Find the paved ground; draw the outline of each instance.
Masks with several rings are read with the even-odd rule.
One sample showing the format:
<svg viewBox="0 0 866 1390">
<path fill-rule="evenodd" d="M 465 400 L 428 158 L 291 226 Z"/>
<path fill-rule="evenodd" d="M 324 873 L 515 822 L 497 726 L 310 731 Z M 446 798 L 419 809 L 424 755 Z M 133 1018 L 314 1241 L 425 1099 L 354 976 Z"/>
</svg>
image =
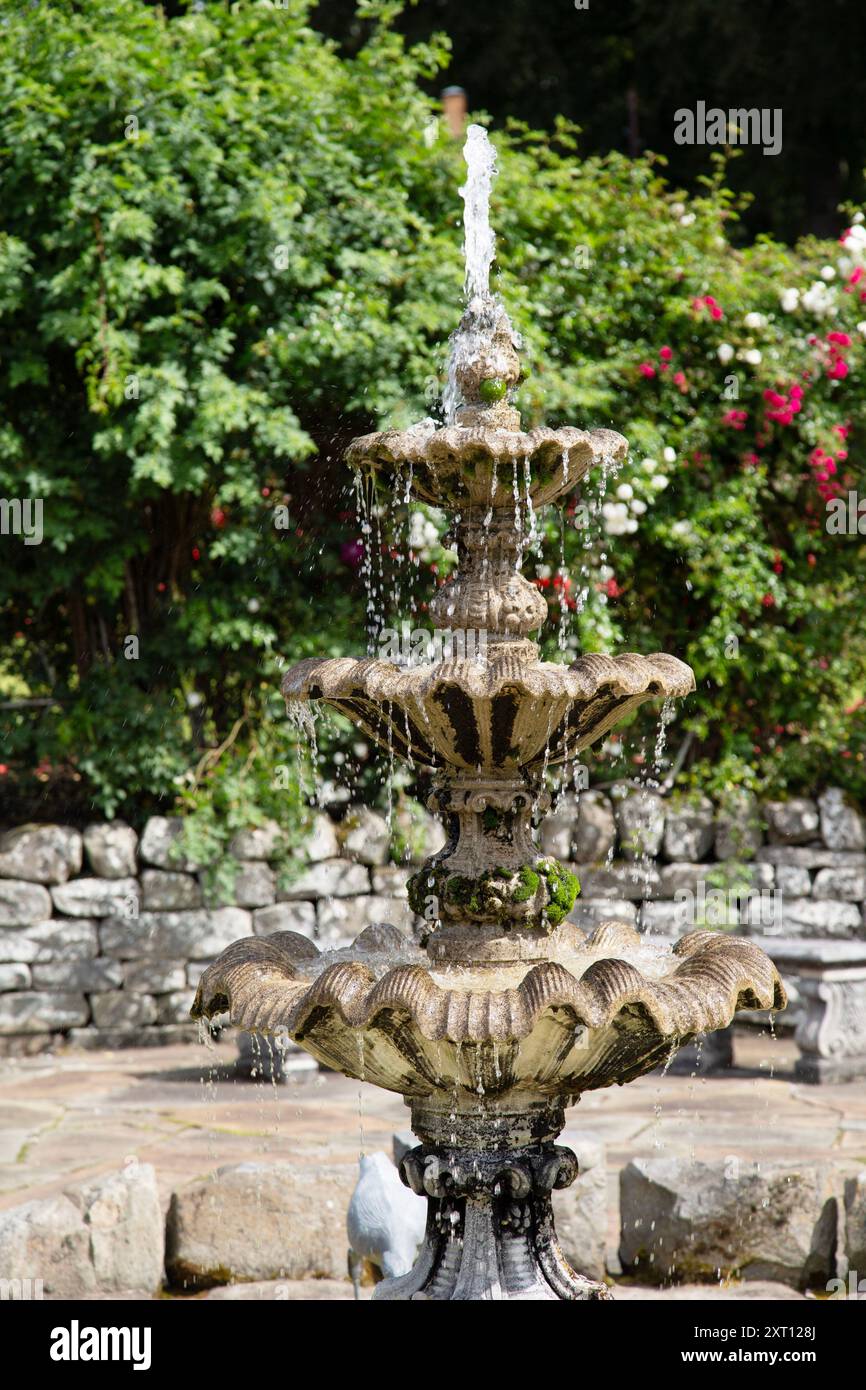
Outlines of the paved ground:
<svg viewBox="0 0 866 1390">
<path fill-rule="evenodd" d="M 389 1149 L 392 1131 L 407 1128 L 408 1114 L 400 1098 L 333 1074 L 312 1073 L 309 1078 L 278 1087 L 233 1078 L 234 1045 L 227 1041 L 210 1048 L 193 1046 L 101 1052 L 68 1051 L 56 1055 L 4 1060 L 0 1092 L 0 1210 L 121 1166 L 130 1155 L 155 1165 L 164 1202 L 174 1188 L 221 1165 L 252 1159 L 292 1159 L 299 1162 L 353 1161 L 360 1150 Z M 624 1087 L 589 1093 L 569 1115 L 569 1128 L 580 1128 L 605 1142 L 610 1186 L 610 1246 L 615 1251 L 617 1239 L 617 1175 L 624 1162 L 639 1155 L 682 1154 L 699 1158 L 780 1159 L 833 1159 L 848 1172 L 866 1166 L 866 1084 L 811 1086 L 794 1083 L 792 1070 L 797 1051 L 791 1041 L 754 1034 L 736 1038 L 736 1069 L 710 1078 L 654 1075 Z"/>
</svg>

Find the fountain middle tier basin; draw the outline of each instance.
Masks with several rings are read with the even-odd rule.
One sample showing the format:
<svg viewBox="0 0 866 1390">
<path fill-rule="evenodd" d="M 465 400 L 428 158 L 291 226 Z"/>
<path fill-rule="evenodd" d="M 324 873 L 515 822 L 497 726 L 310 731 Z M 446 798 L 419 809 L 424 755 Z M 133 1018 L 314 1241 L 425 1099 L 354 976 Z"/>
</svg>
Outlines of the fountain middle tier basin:
<svg viewBox="0 0 866 1390">
<path fill-rule="evenodd" d="M 236 1027 L 266 1035 L 288 1035 L 327 1066 L 403 1095 L 419 1111 L 440 1116 L 446 1129 L 449 1113 L 500 1110 L 504 1114 L 549 1115 L 588 1090 L 628 1081 L 667 1061 L 682 1043 L 729 1024 L 739 1009 L 784 1009 L 785 992 L 773 963 L 755 943 L 716 932 L 695 931 L 673 944 L 642 936 L 627 924 L 609 921 L 588 937 L 569 923 L 546 936 L 547 960 L 473 965 L 436 964 L 402 932 L 387 923 L 366 928 L 348 949 L 322 954 L 306 937 L 290 932 L 236 941 L 204 972 L 191 1013 L 195 1018 L 227 1014 Z"/>
<path fill-rule="evenodd" d="M 380 746 L 406 760 L 431 769 L 449 768 L 478 775 L 513 775 L 522 769 L 530 774 L 548 765 L 569 761 L 647 700 L 683 696 L 696 688 L 690 666 L 668 654 L 582 655 L 569 666 L 537 661 L 537 645 L 518 638 L 510 643 L 491 642 L 486 655 L 451 658 L 429 665 L 403 667 L 377 658 L 311 658 L 294 665 L 283 678 L 281 689 L 289 704 L 321 699 L 342 712 Z"/>
</svg>

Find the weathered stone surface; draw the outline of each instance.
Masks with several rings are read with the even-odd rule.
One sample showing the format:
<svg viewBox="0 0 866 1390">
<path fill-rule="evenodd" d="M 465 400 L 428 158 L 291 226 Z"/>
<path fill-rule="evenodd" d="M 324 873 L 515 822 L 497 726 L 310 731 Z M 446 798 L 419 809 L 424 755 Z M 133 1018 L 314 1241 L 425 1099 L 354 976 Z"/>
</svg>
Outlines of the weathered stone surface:
<svg viewBox="0 0 866 1390">
<path fill-rule="evenodd" d="M 82 860 L 82 838 L 79 832 L 70 827 L 53 824 L 28 824 L 11 829 L 0 835 L 0 876 L 43 884 L 59 884 L 80 871 Z"/>
<path fill-rule="evenodd" d="M 146 1026 L 157 1021 L 157 1009 L 154 999 L 148 995 L 120 990 L 116 990 L 92 996 L 91 1003 L 94 1024 L 97 1028 L 108 1029 L 133 1029 Z"/>
<path fill-rule="evenodd" d="M 156 1008 L 156 1023 L 161 1024 L 180 1024 L 189 1022 L 192 997 L 188 988 L 184 987 L 180 989 L 157 996 L 154 1001 Z"/>
<path fill-rule="evenodd" d="M 31 972 L 28 965 L 21 963 L 0 964 L 0 992 L 25 989 L 29 988 L 31 983 Z"/>
<path fill-rule="evenodd" d="M 59 1297 L 75 1298 L 95 1290 L 95 1277 L 90 1259 L 90 1236 L 77 1206 L 64 1193 L 41 1200 L 36 1200 L 0 1212 L 0 1264 L 7 1279 L 42 1279 L 44 1292 Z"/>
<path fill-rule="evenodd" d="M 58 954 L 64 959 L 96 957 L 98 951 L 97 926 L 92 922 L 79 919 L 47 918 L 25 927 L 0 931 L 0 960 L 33 963 L 50 963 Z"/>
<path fill-rule="evenodd" d="M 617 795 L 615 790 L 613 805 L 615 818 L 620 841 L 620 849 L 624 859 L 635 860 L 648 856 L 652 857 L 658 854 L 662 843 L 665 823 L 665 804 L 661 796 L 646 788 L 641 788 Z"/>
<path fill-rule="evenodd" d="M 198 1025 L 190 1021 L 185 1024 L 150 1025 L 130 1032 L 129 1028 L 101 1029 L 94 1027 L 71 1029 L 67 1037 L 71 1045 L 88 1050 L 111 1051 L 133 1046 L 152 1048 L 201 1043 L 201 1033 Z"/>
<path fill-rule="evenodd" d="M 38 991 L 17 991 L 0 994 L 0 1034 L 37 1033 L 62 1031 L 86 1024 L 91 1016 L 87 1001 L 82 993 L 59 991 L 44 992 Z"/>
<path fill-rule="evenodd" d="M 177 842 L 183 831 L 183 820 L 176 817 L 153 816 L 148 819 L 141 840 L 139 848 L 140 857 L 145 864 L 168 870 L 196 873 L 202 866 L 180 853 L 177 847 Z"/>
<path fill-rule="evenodd" d="M 24 925 L 37 922 L 50 916 L 52 911 L 51 898 L 48 890 L 40 885 L 22 880 L 0 879 L 0 928 Z"/>
<path fill-rule="evenodd" d="M 850 902 L 863 901 L 866 897 L 866 869 L 843 869 L 823 868 L 818 871 L 812 886 L 812 896 L 817 899 L 832 899 Z"/>
<path fill-rule="evenodd" d="M 756 797 L 750 792 L 740 789 L 734 789 L 727 795 L 717 810 L 715 840 L 715 855 L 718 860 L 746 861 L 752 859 L 763 842 L 763 817 Z"/>
<path fill-rule="evenodd" d="M 252 934 L 252 920 L 248 911 L 235 907 L 224 907 L 219 909 L 182 912 L 142 913 L 134 920 L 121 917 L 107 919 L 100 927 L 99 931 L 103 954 L 129 959 L 140 957 L 184 958 L 195 960 L 215 957 L 235 940 Z"/>
<path fill-rule="evenodd" d="M 154 869 L 144 869 L 141 875 L 141 905 L 143 910 L 150 911 L 176 910 L 202 907 L 202 889 L 197 879 L 192 875 L 179 872 Z"/>
<path fill-rule="evenodd" d="M 581 897 L 601 899 L 607 897 L 638 901 L 659 896 L 661 875 L 651 862 L 639 863 L 619 861 L 602 868 L 595 868 L 589 865 L 575 865 L 574 870 L 578 876 L 581 888 Z"/>
<path fill-rule="evenodd" d="M 771 844 L 794 845 L 806 844 L 820 834 L 820 821 L 816 803 L 809 798 L 794 797 L 783 801 L 768 801 L 763 804 L 763 811 L 768 827 L 768 836 Z"/>
<path fill-rule="evenodd" d="M 849 1269 L 858 1271 L 858 1277 L 866 1279 L 866 1168 L 853 1177 L 846 1180 L 844 1190 L 844 1247 Z"/>
<path fill-rule="evenodd" d="M 381 865 L 387 862 L 391 837 L 389 827 L 385 819 L 371 808 L 361 805 L 348 808 L 346 816 L 338 828 L 338 835 L 344 856 L 358 863 L 369 865 Z"/>
<path fill-rule="evenodd" d="M 49 963 L 32 965 L 33 986 L 37 989 L 54 989 L 79 991 L 89 994 L 119 988 L 123 981 L 122 971 L 118 962 L 105 959 L 65 959 L 61 957 Z"/>
<path fill-rule="evenodd" d="M 663 842 L 665 856 L 672 861 L 680 860 L 693 861 L 702 859 L 709 853 L 715 836 L 714 807 L 706 797 L 699 796 L 668 804 L 666 811 Z"/>
<path fill-rule="evenodd" d="M 317 939 L 323 950 L 340 943 L 353 940 L 364 928 L 374 923 L 385 922 L 405 930 L 410 930 L 414 921 L 414 915 L 406 899 L 368 895 L 355 898 L 320 899 L 317 908 Z"/>
<path fill-rule="evenodd" d="M 134 917 L 138 911 L 140 903 L 138 881 L 133 878 L 107 880 L 93 877 L 76 879 L 52 888 L 51 894 L 56 911 L 73 917 L 96 918 L 106 917 L 121 913 Z"/>
<path fill-rule="evenodd" d="M 718 1280 L 730 1276 L 778 1281 L 797 1287 L 822 1287 L 833 1274 L 837 1205 L 830 1168 L 823 1165 L 765 1162 L 760 1166 L 729 1159 L 706 1164 L 679 1158 L 651 1158 L 632 1161 L 622 1170 L 620 1184 L 622 1225 L 620 1255 L 624 1269 L 649 1282 Z"/>
<path fill-rule="evenodd" d="M 55 1298 L 76 1298 L 97 1293 L 110 1294 L 128 1291 L 155 1292 L 161 1282 L 164 1244 L 163 1223 L 154 1170 L 149 1164 L 130 1163 L 122 1172 L 113 1173 L 44 1200 L 33 1201 L 0 1213 L 0 1267 L 8 1279 L 42 1278 L 45 1293 Z"/>
<path fill-rule="evenodd" d="M 99 877 L 117 879 L 134 876 L 137 872 L 137 857 L 138 837 L 135 831 L 122 821 L 94 823 L 85 829 L 83 837 L 84 847 L 92 872 Z"/>
<path fill-rule="evenodd" d="M 300 850 L 301 857 L 304 861 L 314 864 L 337 857 L 339 853 L 339 843 L 333 822 L 325 813 L 321 812 L 314 816 L 310 831 L 303 841 Z"/>
<path fill-rule="evenodd" d="M 407 894 L 407 881 L 413 871 L 411 867 L 391 866 L 375 867 L 372 871 L 372 885 L 374 894 L 386 897 L 396 897 L 405 898 Z"/>
<path fill-rule="evenodd" d="M 862 917 L 858 907 L 851 903 L 826 901 L 812 898 L 783 898 L 781 906 L 781 922 L 775 925 L 779 931 L 794 936 L 860 937 L 864 934 Z M 758 934 L 753 930 L 767 924 L 761 922 L 761 904 L 757 901 L 748 903 L 742 921 L 752 934 Z"/>
<path fill-rule="evenodd" d="M 637 918 L 637 909 L 634 902 L 612 898 L 587 898 L 581 894 L 567 920 L 585 930 L 590 930 L 605 920 L 617 920 L 633 924 Z"/>
<path fill-rule="evenodd" d="M 246 860 L 240 862 L 231 891 L 231 896 L 235 905 L 245 908 L 260 908 L 272 905 L 276 899 L 276 883 L 273 871 L 265 861 Z"/>
<path fill-rule="evenodd" d="M 164 1226 L 154 1167 L 135 1161 L 127 1163 L 123 1170 L 99 1178 L 80 1189 L 80 1204 L 90 1239 L 90 1253 L 96 1285 L 103 1292 L 130 1290 L 155 1291 L 162 1281 L 164 1254 Z M 69 1193 L 75 1202 L 78 1193 Z"/>
<path fill-rule="evenodd" d="M 572 851 L 570 856 L 577 862 L 597 864 L 603 863 L 616 843 L 616 823 L 610 799 L 599 791 L 586 790 L 581 793 L 578 799 L 576 820 L 572 828 Z"/>
<path fill-rule="evenodd" d="M 167 961 L 149 960 L 122 964 L 122 985 L 126 992 L 160 995 L 189 988 L 185 967 L 182 961 Z"/>
<path fill-rule="evenodd" d="M 650 934 L 656 934 L 666 937 L 679 936 L 689 929 L 687 905 L 681 902 L 662 899 L 657 901 L 645 902 L 639 906 L 638 925 L 640 931 Z"/>
<path fill-rule="evenodd" d="M 767 845 L 758 850 L 756 857 L 761 862 L 813 870 L 825 867 L 843 869 L 866 869 L 866 854 L 856 851 L 836 851 L 813 845 L 807 847 Z"/>
<path fill-rule="evenodd" d="M 214 1175 L 188 1185 L 172 1195 L 167 1222 L 166 1269 L 172 1285 L 179 1288 L 203 1288 L 231 1282 L 315 1277 L 336 1279 L 343 1276 L 347 1260 L 346 1214 L 357 1175 L 356 1164 L 313 1165 L 247 1163 L 220 1168 Z"/>
<path fill-rule="evenodd" d="M 555 811 L 548 812 L 538 830 L 538 843 L 542 854 L 553 857 L 561 861 L 568 861 L 572 856 L 572 836 L 577 820 L 577 799 L 572 795 L 562 795 Z"/>
<path fill-rule="evenodd" d="M 437 853 L 444 847 L 447 839 L 443 826 L 438 817 L 432 815 L 418 802 L 406 797 L 400 797 L 393 811 L 392 824 L 392 849 L 396 858 L 402 862 L 416 864 Z"/>
<path fill-rule="evenodd" d="M 605 1278 L 607 1229 L 607 1183 L 603 1144 L 577 1131 L 565 1130 L 557 1142 L 572 1150 L 578 1159 L 579 1171 L 577 1180 L 567 1188 L 554 1191 L 552 1197 L 556 1229 L 560 1245 L 572 1267 L 588 1278 L 600 1281 Z"/>
<path fill-rule="evenodd" d="M 775 885 L 780 893 L 785 897 L 808 897 L 812 891 L 812 884 L 809 871 L 804 868 L 779 864 L 775 868 Z"/>
<path fill-rule="evenodd" d="M 863 850 L 866 846 L 866 819 L 840 788 L 829 787 L 818 797 L 821 837 L 828 848 L 835 850 Z"/>
<path fill-rule="evenodd" d="M 235 858 L 241 860 L 268 860 L 278 857 L 283 850 L 285 839 L 283 830 L 275 820 L 269 819 L 259 826 L 241 831 L 234 835 L 229 845 L 229 853 Z"/>
<path fill-rule="evenodd" d="M 301 899 L 314 899 L 337 896 L 352 896 L 369 892 L 370 886 L 369 870 L 364 866 L 342 859 L 322 861 L 311 865 L 287 886 L 277 890 L 278 901 L 289 901 Z"/>
<path fill-rule="evenodd" d="M 252 915 L 254 933 L 261 935 L 268 935 L 275 932 L 292 931 L 314 938 L 316 929 L 316 908 L 314 902 L 297 901 L 295 902 L 280 902 L 256 909 Z"/>
</svg>

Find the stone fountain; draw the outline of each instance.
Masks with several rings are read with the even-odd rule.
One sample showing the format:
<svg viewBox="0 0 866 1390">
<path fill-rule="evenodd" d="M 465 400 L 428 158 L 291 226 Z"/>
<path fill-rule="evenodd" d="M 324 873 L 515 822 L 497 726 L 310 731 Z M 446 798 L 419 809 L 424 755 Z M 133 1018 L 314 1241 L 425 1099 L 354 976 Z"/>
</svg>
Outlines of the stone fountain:
<svg viewBox="0 0 866 1390">
<path fill-rule="evenodd" d="M 448 843 L 409 882 L 410 901 L 424 927 L 412 939 L 388 923 L 367 927 L 349 948 L 323 953 L 304 935 L 288 932 L 234 942 L 204 973 L 191 1013 L 200 1018 L 226 1013 L 241 1030 L 291 1038 L 331 1068 L 404 1095 L 420 1144 L 401 1160 L 402 1180 L 429 1200 L 425 1242 L 412 1273 L 377 1285 L 377 1299 L 608 1299 L 610 1291 L 572 1271 L 557 1244 L 550 1193 L 576 1179 L 577 1159 L 556 1141 L 568 1107 L 587 1090 L 627 1082 L 667 1062 L 681 1045 L 729 1024 L 738 1009 L 783 1009 L 785 993 L 773 964 L 753 942 L 695 930 L 672 946 L 615 920 L 603 923 L 588 937 L 568 920 L 580 885 L 566 866 L 537 852 L 532 817 L 546 807 L 545 771 L 570 762 L 643 702 L 685 696 L 695 687 L 691 668 L 669 654 L 582 655 L 570 665 L 542 662 L 532 636 L 546 620 L 546 602 L 519 570 L 538 509 L 572 491 L 593 467 L 614 468 L 626 457 L 626 440 L 610 430 L 540 429 L 525 432 L 509 398 L 521 375 L 515 340 L 506 312 L 487 287 L 494 247 L 487 213 L 494 154 L 481 127 L 471 127 L 466 149 L 467 310 L 453 339 L 446 425 L 426 421 L 406 431 L 377 433 L 355 440 L 346 455 L 351 467 L 451 513 L 459 566 L 429 604 L 438 628 L 484 635 L 481 650 L 418 666 L 371 658 L 307 659 L 289 671 L 281 686 L 288 702 L 324 701 L 344 714 L 378 745 L 432 775 L 431 801 L 448 830 Z"/>
</svg>

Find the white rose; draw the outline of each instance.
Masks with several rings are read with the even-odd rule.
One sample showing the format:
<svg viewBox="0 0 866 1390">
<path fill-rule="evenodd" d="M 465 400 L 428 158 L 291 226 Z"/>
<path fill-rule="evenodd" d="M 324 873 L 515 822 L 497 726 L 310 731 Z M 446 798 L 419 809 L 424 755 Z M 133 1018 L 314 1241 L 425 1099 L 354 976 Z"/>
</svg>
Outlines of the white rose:
<svg viewBox="0 0 866 1390">
<path fill-rule="evenodd" d="M 656 474 L 650 481 L 650 485 L 655 489 L 660 491 L 666 488 L 669 483 L 669 479 L 666 475 L 660 474 Z"/>
<path fill-rule="evenodd" d="M 627 483 L 621 483 L 616 490 L 616 495 L 621 499 L 627 501 L 633 497 L 634 493 L 632 486 Z"/>
<path fill-rule="evenodd" d="M 794 312 L 798 307 L 800 299 L 800 293 L 798 289 L 791 287 L 784 289 L 780 297 L 781 308 L 786 312 Z"/>
<path fill-rule="evenodd" d="M 685 227 L 692 225 L 696 220 L 696 214 L 690 212 L 680 216 L 680 224 Z"/>
<path fill-rule="evenodd" d="M 762 357 L 760 350 L 752 348 L 742 351 L 739 355 L 740 359 L 751 365 L 756 366 L 760 364 Z"/>
<path fill-rule="evenodd" d="M 639 499 L 635 498 L 630 501 L 630 508 L 633 513 L 638 516 L 644 514 L 647 509 L 646 503 Z"/>
<path fill-rule="evenodd" d="M 666 446 L 663 451 L 663 461 L 670 464 L 675 463 L 677 455 L 675 450 L 670 446 Z"/>
<path fill-rule="evenodd" d="M 831 281 L 835 278 L 836 272 L 834 267 L 830 265 L 825 265 L 820 272 L 822 279 L 827 282 Z"/>
<path fill-rule="evenodd" d="M 767 319 L 765 315 L 759 312 L 753 311 L 745 315 L 744 323 L 747 329 L 761 329 L 767 325 Z"/>
<path fill-rule="evenodd" d="M 656 460 L 652 458 L 645 458 L 641 464 L 642 469 L 649 474 L 653 474 L 658 465 Z"/>
<path fill-rule="evenodd" d="M 717 355 L 720 362 L 724 365 L 731 361 L 734 355 L 734 348 L 730 344 L 723 342 L 717 347 Z"/>
</svg>

